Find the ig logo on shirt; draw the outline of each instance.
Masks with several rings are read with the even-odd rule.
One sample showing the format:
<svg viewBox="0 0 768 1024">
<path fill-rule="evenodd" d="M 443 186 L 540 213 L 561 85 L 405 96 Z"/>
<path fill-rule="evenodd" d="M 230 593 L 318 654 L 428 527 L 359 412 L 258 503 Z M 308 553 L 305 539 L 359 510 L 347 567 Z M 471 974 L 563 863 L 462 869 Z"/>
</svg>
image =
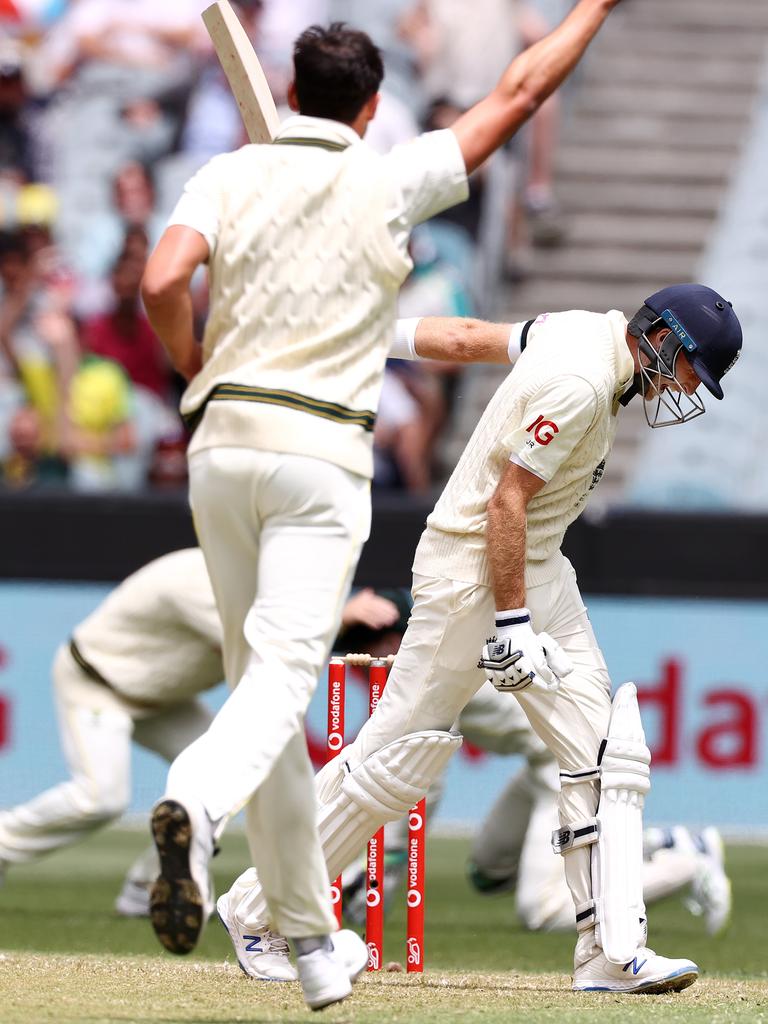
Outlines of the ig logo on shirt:
<svg viewBox="0 0 768 1024">
<path fill-rule="evenodd" d="M 543 446 L 548 445 L 559 431 L 559 427 L 552 421 L 544 419 L 545 418 L 541 415 L 526 428 L 526 432 L 534 431 L 534 438 L 537 443 Z"/>
</svg>

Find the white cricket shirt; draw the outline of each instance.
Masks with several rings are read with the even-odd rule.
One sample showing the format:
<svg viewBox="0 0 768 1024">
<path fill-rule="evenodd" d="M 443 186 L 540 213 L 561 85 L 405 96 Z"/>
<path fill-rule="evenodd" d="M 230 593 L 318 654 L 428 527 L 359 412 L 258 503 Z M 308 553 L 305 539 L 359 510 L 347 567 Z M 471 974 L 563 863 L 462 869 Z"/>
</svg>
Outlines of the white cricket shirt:
<svg viewBox="0 0 768 1024">
<path fill-rule="evenodd" d="M 412 267 L 407 248 L 412 226 L 467 197 L 466 171 L 457 139 L 449 130 L 425 134 L 382 155 L 374 153 L 346 124 L 296 115 L 285 120 L 272 145 L 250 145 L 213 159 L 191 179 L 169 223 L 189 226 L 203 234 L 210 248 L 211 308 L 204 339 L 204 366 L 182 396 L 182 414 L 195 414 L 210 399 L 189 451 L 234 445 L 320 457 L 363 476 L 372 476 L 372 432 L 385 362 L 393 336 L 398 289 Z"/>
<path fill-rule="evenodd" d="M 591 490 L 598 484 L 615 435 L 619 398 L 633 378 L 633 360 L 626 342 L 626 318 L 616 310 L 603 314 L 579 311 L 541 315 L 529 330 L 526 349 L 490 401 L 430 517 L 415 554 L 414 573 L 491 585 L 485 542 L 487 507 L 509 459 L 514 461 L 547 482 L 527 505 L 526 584 L 535 586 L 556 576 L 560 547 L 567 527 L 582 511 Z"/>
</svg>

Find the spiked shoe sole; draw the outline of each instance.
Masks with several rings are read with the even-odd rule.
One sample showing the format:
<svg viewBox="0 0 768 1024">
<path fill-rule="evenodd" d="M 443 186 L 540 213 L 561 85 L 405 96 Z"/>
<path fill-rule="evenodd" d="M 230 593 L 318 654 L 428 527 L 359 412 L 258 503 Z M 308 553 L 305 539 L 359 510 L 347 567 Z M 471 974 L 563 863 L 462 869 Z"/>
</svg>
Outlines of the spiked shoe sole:
<svg viewBox="0 0 768 1024">
<path fill-rule="evenodd" d="M 192 828 L 189 816 L 182 804 L 172 800 L 163 800 L 152 813 L 151 828 L 160 861 L 160 874 L 150 892 L 150 920 L 160 943 L 169 951 L 178 955 L 186 955 L 195 948 L 204 925 L 203 897 L 197 884 L 191 877 L 190 862 L 190 851 L 192 840 Z"/>
</svg>

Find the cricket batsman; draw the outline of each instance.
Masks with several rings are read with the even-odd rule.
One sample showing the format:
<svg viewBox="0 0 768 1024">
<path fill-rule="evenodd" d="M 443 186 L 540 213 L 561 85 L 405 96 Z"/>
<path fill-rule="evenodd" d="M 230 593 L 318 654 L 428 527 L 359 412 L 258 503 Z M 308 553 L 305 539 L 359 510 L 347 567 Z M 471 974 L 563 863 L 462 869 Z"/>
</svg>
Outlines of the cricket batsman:
<svg viewBox="0 0 768 1024">
<path fill-rule="evenodd" d="M 532 727 L 556 759 L 559 771 L 559 821 L 552 846 L 563 859 L 578 935 L 574 958 L 573 989 L 579 991 L 660 993 L 679 990 L 695 982 L 699 970 L 691 960 L 663 958 L 646 946 L 646 915 L 642 891 L 642 807 L 650 785 L 650 762 L 633 683 L 623 684 L 611 698 L 610 678 L 580 595 L 574 570 L 559 548 L 568 525 L 577 518 L 602 475 L 622 406 L 639 397 L 651 428 L 685 423 L 705 412 L 700 389 L 721 400 L 721 380 L 737 360 L 742 346 L 742 328 L 729 302 L 706 285 L 674 285 L 651 295 L 628 320 L 618 309 L 604 314 L 579 310 L 543 315 L 518 326 L 522 355 L 490 401 L 430 517 L 415 554 L 412 615 L 382 699 L 354 742 L 318 773 L 319 826 L 331 878 L 347 866 L 378 827 L 401 816 L 427 791 L 443 763 L 435 751 L 457 749 L 462 739 L 448 730 L 485 678 L 522 707 Z M 248 871 L 221 900 L 236 936 L 255 933 L 271 920 L 256 872 Z M 257 970 L 258 958 L 235 944 L 241 962 Z"/>
<path fill-rule="evenodd" d="M 386 355 L 393 335 L 398 289 L 411 268 L 406 246 L 412 226 L 467 198 L 467 176 L 509 138 L 572 70 L 618 0 L 580 0 L 558 28 L 515 59 L 492 92 L 447 130 L 428 133 L 379 157 L 361 141 L 376 110 L 383 67 L 379 51 L 365 34 L 337 25 L 310 28 L 297 39 L 289 103 L 298 114 L 282 124 L 271 145 L 252 146 L 212 159 L 189 183 L 144 273 L 143 294 L 148 314 L 175 367 L 189 381 L 181 410 L 196 429 L 189 449 L 190 501 L 222 621 L 225 671 L 233 692 L 205 734 L 176 759 L 151 822 L 162 869 L 152 896 L 152 924 L 163 946 L 176 954 L 193 949 L 213 903 L 207 871 L 215 840 L 232 814 L 245 805 L 248 839 L 276 929 L 291 940 L 307 1005 L 315 1010 L 346 998 L 368 959 L 365 945 L 352 931 L 337 931 L 317 824 L 311 770 L 303 730 L 305 712 L 331 644 L 370 520 L 371 438 Z M 210 312 L 202 348 L 194 335 L 190 282 L 199 265 L 210 268 Z M 451 753 L 451 742 L 429 748 L 437 769 Z"/>
</svg>

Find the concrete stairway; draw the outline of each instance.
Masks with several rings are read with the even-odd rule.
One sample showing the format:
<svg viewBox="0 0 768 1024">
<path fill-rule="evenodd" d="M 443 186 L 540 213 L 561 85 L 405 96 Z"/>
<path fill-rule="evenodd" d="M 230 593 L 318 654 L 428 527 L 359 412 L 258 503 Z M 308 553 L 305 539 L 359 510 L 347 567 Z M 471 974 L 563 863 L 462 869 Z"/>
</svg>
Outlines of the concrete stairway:
<svg viewBox="0 0 768 1024">
<path fill-rule="evenodd" d="M 533 251 L 529 278 L 503 294 L 499 318 L 515 322 L 546 312 L 579 307 L 601 311 L 617 307 L 630 316 L 650 293 L 668 284 L 692 280 L 709 240 L 727 186 L 749 129 L 754 101 L 768 50 L 768 3 L 764 0 L 625 0 L 611 16 L 577 74 L 558 155 L 557 190 L 569 232 L 566 244 L 556 251 Z M 501 376 L 499 368 L 473 367 L 467 371 L 445 460 L 453 464 Z M 617 500 L 641 430 L 646 429 L 641 405 L 636 401 L 623 412 L 611 465 L 595 497 L 601 506 Z"/>
</svg>

